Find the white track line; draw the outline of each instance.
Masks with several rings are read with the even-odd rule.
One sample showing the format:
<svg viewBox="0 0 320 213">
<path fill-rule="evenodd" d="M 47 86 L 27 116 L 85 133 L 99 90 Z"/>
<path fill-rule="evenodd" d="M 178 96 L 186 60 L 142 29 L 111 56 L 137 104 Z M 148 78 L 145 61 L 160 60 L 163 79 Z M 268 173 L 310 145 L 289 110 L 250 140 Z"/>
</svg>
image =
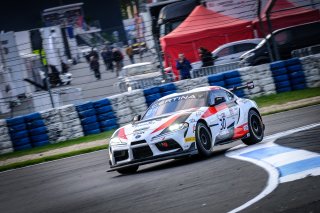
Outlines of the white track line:
<svg viewBox="0 0 320 213">
<path fill-rule="evenodd" d="M 279 181 L 284 182 L 295 180 L 298 176 L 302 178 L 302 177 L 306 177 L 309 173 L 306 171 L 296 174 L 290 175 L 283 177 L 279 180 L 279 171 L 274 167 L 272 165 L 262 161 L 244 157 L 238 155 L 240 154 L 262 148 L 274 146 L 273 142 L 277 139 L 281 137 L 287 136 L 291 134 L 309 129 L 320 126 L 320 122 L 308 125 L 304 126 L 290 130 L 274 134 L 266 137 L 262 144 L 254 145 L 254 146 L 242 149 L 240 148 L 247 147 L 243 145 L 239 145 L 230 149 L 230 151 L 225 154 L 228 157 L 246 161 L 250 162 L 265 169 L 269 175 L 268 181 L 266 186 L 262 192 L 252 199 L 240 206 L 228 212 L 231 213 L 235 213 L 240 211 L 248 207 L 257 202 L 272 192 L 278 185 Z M 320 174 L 320 170 L 312 173 L 315 175 Z"/>
</svg>

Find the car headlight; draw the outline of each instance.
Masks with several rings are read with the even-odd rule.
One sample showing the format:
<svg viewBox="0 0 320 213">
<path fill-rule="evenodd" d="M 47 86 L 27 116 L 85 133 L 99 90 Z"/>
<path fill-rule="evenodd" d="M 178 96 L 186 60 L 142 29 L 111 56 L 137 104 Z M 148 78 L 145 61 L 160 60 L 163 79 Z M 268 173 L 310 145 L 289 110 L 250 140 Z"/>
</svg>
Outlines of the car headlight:
<svg viewBox="0 0 320 213">
<path fill-rule="evenodd" d="M 122 140 L 118 137 L 115 137 L 111 139 L 110 142 L 110 146 L 127 145 L 126 144 L 128 143 L 121 141 Z"/>
<path fill-rule="evenodd" d="M 168 127 L 168 130 L 172 132 L 187 128 L 188 128 L 189 124 L 186 122 L 185 122 L 178 124 L 174 124 Z"/>
</svg>

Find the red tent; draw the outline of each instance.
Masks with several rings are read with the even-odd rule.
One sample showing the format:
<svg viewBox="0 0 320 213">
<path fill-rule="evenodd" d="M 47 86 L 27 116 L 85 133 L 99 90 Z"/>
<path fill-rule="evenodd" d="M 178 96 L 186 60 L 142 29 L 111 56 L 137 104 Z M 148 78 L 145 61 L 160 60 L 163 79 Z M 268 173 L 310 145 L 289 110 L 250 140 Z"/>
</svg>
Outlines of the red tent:
<svg viewBox="0 0 320 213">
<path fill-rule="evenodd" d="M 287 27 L 296 25 L 315 21 L 320 20 L 320 15 L 319 10 L 305 7 L 297 8 L 288 10 L 284 10 L 282 9 L 287 9 L 296 7 L 297 6 L 286 0 L 279 0 L 277 1 L 276 1 L 274 6 L 272 9 L 273 13 L 271 13 L 270 18 L 272 25 L 272 30 L 275 30 Z M 261 11 L 261 15 L 263 22 L 264 29 L 267 34 L 270 33 L 268 29 L 267 22 L 265 14 L 268 7 L 271 2 L 271 0 L 266 4 L 266 7 Z M 257 31 L 259 36 L 263 36 L 263 34 L 260 28 L 259 21 L 257 17 L 253 22 L 253 24 L 254 28 L 258 30 Z M 275 11 L 280 11 L 278 12 Z"/>
<path fill-rule="evenodd" d="M 180 25 L 173 31 L 169 34 L 161 38 L 161 45 L 164 52 L 165 61 L 167 66 L 172 66 L 176 75 L 175 64 L 179 53 L 184 53 L 187 59 L 188 59 L 192 62 L 200 60 L 197 50 L 200 47 L 204 47 L 210 51 L 211 51 L 223 44 L 234 41 L 253 38 L 253 32 L 251 22 L 234 18 L 209 10 L 203 6 L 197 6 L 181 25 Z"/>
</svg>

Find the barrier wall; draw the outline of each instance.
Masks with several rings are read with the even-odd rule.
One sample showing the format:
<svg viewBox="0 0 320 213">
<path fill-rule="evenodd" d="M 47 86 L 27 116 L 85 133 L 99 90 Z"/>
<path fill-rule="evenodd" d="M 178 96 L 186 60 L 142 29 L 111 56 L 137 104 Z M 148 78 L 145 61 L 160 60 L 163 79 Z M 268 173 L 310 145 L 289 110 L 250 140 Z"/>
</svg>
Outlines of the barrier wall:
<svg viewBox="0 0 320 213">
<path fill-rule="evenodd" d="M 2 154 L 44 145 L 50 143 L 56 143 L 81 137 L 87 135 L 94 134 L 115 129 L 132 121 L 133 117 L 138 114 L 143 114 L 150 105 L 156 100 L 160 98 L 173 93 L 186 91 L 203 86 L 213 85 L 229 88 L 241 85 L 246 82 L 253 81 L 256 87 L 251 90 L 242 90 L 234 92 L 240 97 L 256 97 L 289 91 L 315 87 L 320 87 L 320 54 L 299 58 L 294 58 L 284 61 L 278 61 L 270 64 L 266 64 L 252 67 L 245 67 L 217 74 L 165 84 L 141 90 L 135 90 L 112 96 L 97 101 L 89 102 L 77 105 L 68 105 L 61 107 L 4 120 L 0 120 L 0 154 Z"/>
</svg>

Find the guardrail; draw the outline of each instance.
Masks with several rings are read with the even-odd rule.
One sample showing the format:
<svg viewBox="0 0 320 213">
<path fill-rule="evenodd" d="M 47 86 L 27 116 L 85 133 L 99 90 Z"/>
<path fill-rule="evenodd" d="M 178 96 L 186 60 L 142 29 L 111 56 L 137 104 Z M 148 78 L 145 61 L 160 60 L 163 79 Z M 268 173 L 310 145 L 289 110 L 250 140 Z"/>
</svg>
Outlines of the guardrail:
<svg viewBox="0 0 320 213">
<path fill-rule="evenodd" d="M 196 78 L 210 75 L 215 74 L 216 74 L 227 71 L 232 70 L 234 70 L 245 66 L 243 65 L 238 62 L 234 62 L 232 63 L 225 64 L 219 65 L 215 65 L 213 66 L 196 69 L 191 70 L 191 72 L 190 73 L 192 78 Z"/>
</svg>

